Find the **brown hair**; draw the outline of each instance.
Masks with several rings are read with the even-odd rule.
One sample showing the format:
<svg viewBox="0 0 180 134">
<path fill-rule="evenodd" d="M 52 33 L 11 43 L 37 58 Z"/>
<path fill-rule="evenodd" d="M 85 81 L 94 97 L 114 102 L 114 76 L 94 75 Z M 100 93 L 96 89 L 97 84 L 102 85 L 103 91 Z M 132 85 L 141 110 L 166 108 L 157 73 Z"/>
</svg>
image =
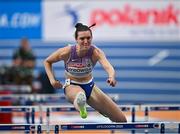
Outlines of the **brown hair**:
<svg viewBox="0 0 180 134">
<path fill-rule="evenodd" d="M 90 32 L 92 36 L 92 32 L 90 28 L 96 25 L 95 23 L 88 27 L 87 25 L 83 25 L 82 23 L 77 23 L 75 26 L 76 29 L 75 34 L 75 38 L 76 40 L 78 36 L 78 32 L 83 31 L 90 31 Z"/>
</svg>

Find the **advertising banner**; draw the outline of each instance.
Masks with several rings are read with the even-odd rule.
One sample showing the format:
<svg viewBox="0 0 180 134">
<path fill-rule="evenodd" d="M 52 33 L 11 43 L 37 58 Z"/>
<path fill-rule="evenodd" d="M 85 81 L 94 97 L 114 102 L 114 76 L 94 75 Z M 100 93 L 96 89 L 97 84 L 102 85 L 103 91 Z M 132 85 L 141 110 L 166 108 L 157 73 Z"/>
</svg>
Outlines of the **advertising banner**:
<svg viewBox="0 0 180 134">
<path fill-rule="evenodd" d="M 48 41 L 53 40 L 74 40 L 74 32 L 75 30 L 74 25 L 78 22 L 89 25 L 96 22 L 96 25 L 93 29 L 94 40 L 109 40 L 114 41 L 129 40 L 180 40 L 180 1 L 170 1 L 158 0 L 160 1 L 152 0 L 147 1 L 135 0 L 108 0 L 98 1 L 94 0 L 88 1 L 54 1 L 47 0 L 43 2 L 43 12 L 44 16 L 43 33 L 43 39 Z"/>
<path fill-rule="evenodd" d="M 36 0 L 24 1 L 18 0 L 8 1 L 10 0 L 4 1 L 0 0 L 0 39 L 17 39 L 25 36 L 29 38 L 37 39 L 41 39 L 41 35 L 42 30 L 41 26 L 42 22 L 41 9 L 41 4 L 42 4 L 40 0 Z"/>
</svg>

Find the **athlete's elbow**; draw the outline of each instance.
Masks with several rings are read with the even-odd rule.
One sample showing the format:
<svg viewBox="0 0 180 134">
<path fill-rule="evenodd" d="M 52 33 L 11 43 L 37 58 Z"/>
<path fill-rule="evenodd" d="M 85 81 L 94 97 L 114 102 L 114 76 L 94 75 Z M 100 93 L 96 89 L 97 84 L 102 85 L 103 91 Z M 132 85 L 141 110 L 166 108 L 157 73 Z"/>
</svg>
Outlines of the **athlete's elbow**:
<svg viewBox="0 0 180 134">
<path fill-rule="evenodd" d="M 47 57 L 43 62 L 44 66 L 51 64 L 48 60 Z"/>
<path fill-rule="evenodd" d="M 47 64 L 47 60 L 46 58 L 43 62 L 44 66 L 45 65 Z"/>
</svg>

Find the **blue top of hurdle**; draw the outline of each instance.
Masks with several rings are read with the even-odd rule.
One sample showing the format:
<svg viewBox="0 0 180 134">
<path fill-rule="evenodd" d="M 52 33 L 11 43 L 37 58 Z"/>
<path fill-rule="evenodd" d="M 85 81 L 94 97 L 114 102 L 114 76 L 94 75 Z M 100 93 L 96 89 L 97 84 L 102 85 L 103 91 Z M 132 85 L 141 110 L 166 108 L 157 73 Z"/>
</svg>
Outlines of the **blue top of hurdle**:
<svg viewBox="0 0 180 134">
<path fill-rule="evenodd" d="M 61 125 L 61 129 L 64 130 L 103 130 L 108 129 L 106 130 L 117 129 L 153 129 L 160 128 L 160 127 L 159 123 L 117 123 L 119 124 L 115 123 L 111 123 L 113 124 L 71 124 Z"/>
<path fill-rule="evenodd" d="M 171 123 L 175 124 L 177 129 L 180 123 L 180 122 L 146 122 L 142 122 L 140 123 L 110 123 L 106 124 L 100 123 L 93 123 L 83 124 L 79 123 L 75 124 L 65 124 L 53 125 L 49 125 L 48 129 L 54 131 L 55 129 L 66 130 L 118 130 L 122 129 L 126 130 L 139 129 L 160 129 L 163 125 L 168 127 L 169 128 L 172 126 Z M 41 124 L 0 124 L 0 131 L 8 131 L 12 130 L 22 131 L 39 130 L 37 129 L 43 130 L 47 130 L 47 125 Z M 169 125 L 170 127 L 167 126 Z"/>
<path fill-rule="evenodd" d="M 62 130 L 94 130 L 109 129 L 107 130 L 114 129 L 148 129 L 159 128 L 159 123 L 126 123 L 110 124 L 94 124 L 90 123 L 92 124 L 70 124 L 58 125 L 53 125 L 52 129 L 56 129 L 54 128 L 57 126 Z M 6 130 L 19 130 L 23 131 L 28 130 L 34 129 L 33 130 L 37 129 L 37 127 L 41 126 L 43 130 L 46 125 L 30 124 L 0 124 L 0 129 L 1 131 Z"/>
</svg>

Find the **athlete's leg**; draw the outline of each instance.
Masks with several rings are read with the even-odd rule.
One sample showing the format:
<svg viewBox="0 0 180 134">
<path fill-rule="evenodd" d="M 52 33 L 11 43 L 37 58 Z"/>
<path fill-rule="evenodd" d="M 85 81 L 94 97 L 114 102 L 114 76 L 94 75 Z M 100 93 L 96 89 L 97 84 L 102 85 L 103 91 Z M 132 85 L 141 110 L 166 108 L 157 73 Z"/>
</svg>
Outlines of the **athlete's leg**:
<svg viewBox="0 0 180 134">
<path fill-rule="evenodd" d="M 69 100 L 75 107 L 80 113 L 80 115 L 82 118 L 86 118 L 87 117 L 86 104 L 86 96 L 84 91 L 80 86 L 76 85 L 70 85 L 65 88 L 66 96 L 67 100 Z"/>
<path fill-rule="evenodd" d="M 87 102 L 88 104 L 96 110 L 103 114 L 108 116 L 111 121 L 116 122 L 127 122 L 126 118 L 116 103 L 112 101 L 112 99 L 104 93 L 95 85 L 93 89 L 90 97 Z"/>
</svg>

